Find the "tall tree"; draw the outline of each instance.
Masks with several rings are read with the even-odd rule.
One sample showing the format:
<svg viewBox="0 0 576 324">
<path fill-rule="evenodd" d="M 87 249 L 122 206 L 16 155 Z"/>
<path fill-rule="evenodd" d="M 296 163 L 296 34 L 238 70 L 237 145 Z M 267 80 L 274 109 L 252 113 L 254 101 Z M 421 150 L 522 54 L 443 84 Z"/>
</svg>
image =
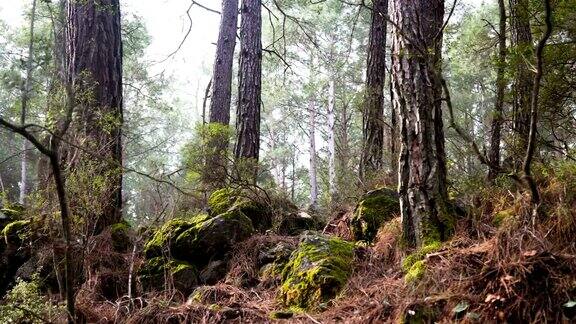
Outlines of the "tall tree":
<svg viewBox="0 0 576 324">
<path fill-rule="evenodd" d="M 327 117 L 328 121 L 328 155 L 329 190 L 330 196 L 332 203 L 337 198 L 336 169 L 336 132 L 335 99 L 335 82 L 332 78 L 329 82 L 328 105 Z"/>
<path fill-rule="evenodd" d="M 490 145 L 489 160 L 492 165 L 499 166 L 501 156 L 500 151 L 501 131 L 503 120 L 503 116 L 504 100 L 506 84 L 505 74 L 506 64 L 506 10 L 504 0 L 498 0 L 499 10 L 499 21 L 498 44 L 497 74 L 496 83 L 496 96 L 494 109 L 492 119 Z M 497 173 L 493 168 L 489 168 L 488 179 L 491 181 L 496 178 Z"/>
<path fill-rule="evenodd" d="M 518 157 L 515 164 L 518 169 L 522 163 L 521 154 L 526 151 L 529 139 L 530 125 L 530 108 L 533 76 L 531 64 L 534 51 L 533 39 L 531 31 L 529 0 L 510 0 L 511 34 L 511 44 L 515 53 L 515 71 L 513 91 L 514 97 L 513 107 L 514 109 L 514 126 L 516 137 L 516 145 L 513 154 Z"/>
<path fill-rule="evenodd" d="M 100 209 L 89 221 L 90 230 L 97 232 L 108 225 L 116 223 L 122 218 L 122 139 L 123 109 L 122 86 L 122 52 L 120 7 L 119 0 L 87 0 L 83 1 L 67 0 L 67 26 L 66 31 L 68 79 L 74 91 L 74 100 L 78 110 L 79 119 L 75 127 L 77 135 L 85 139 L 83 152 L 79 161 L 72 161 L 73 168 L 82 172 L 88 170 L 93 175 L 106 180 L 103 193 L 98 202 Z"/>
<path fill-rule="evenodd" d="M 309 148 L 310 162 L 309 166 L 310 188 L 310 206 L 313 210 L 317 206 L 318 198 L 318 191 L 317 168 L 316 143 L 316 113 L 315 100 L 312 94 L 309 99 L 309 122 L 308 126 L 309 134 Z"/>
<path fill-rule="evenodd" d="M 262 61 L 262 45 L 261 41 L 262 31 L 261 0 L 242 0 L 240 36 L 241 46 L 240 52 L 239 85 L 238 101 L 236 125 L 237 137 L 235 149 L 235 156 L 237 163 L 241 160 L 252 160 L 253 163 L 257 163 L 259 158 L 260 138 L 261 81 Z M 254 173 L 254 182 L 256 179 L 256 173 Z"/>
<path fill-rule="evenodd" d="M 391 8 L 392 19 L 395 23 L 393 36 L 394 60 L 393 69 L 394 95 L 394 105 L 399 115 L 400 135 L 399 188 L 403 234 L 406 241 L 409 245 L 419 246 L 434 240 L 442 240 L 447 230 L 447 215 L 446 158 L 441 107 L 442 86 L 440 73 L 444 6 L 444 0 L 393 0 Z"/>
<path fill-rule="evenodd" d="M 212 80 L 212 91 L 210 107 L 210 123 L 216 123 L 228 127 L 230 120 L 231 92 L 233 68 L 234 53 L 236 42 L 236 34 L 238 18 L 238 0 L 223 0 L 220 28 L 218 40 Z M 225 184 L 227 160 L 226 154 L 229 142 L 228 132 L 222 130 L 215 134 L 215 138 L 209 139 L 209 155 L 207 163 L 209 167 L 205 168 L 204 181 L 208 184 L 218 187 Z"/>
<path fill-rule="evenodd" d="M 366 85 L 364 102 L 363 121 L 363 148 L 360 169 L 360 177 L 363 181 L 365 177 L 369 177 L 383 168 L 384 158 L 383 154 L 384 144 L 384 86 L 386 70 L 386 42 L 388 7 L 388 0 L 373 0 L 372 19 L 369 38 L 368 57 L 366 77 Z"/>
<path fill-rule="evenodd" d="M 26 65 L 26 76 L 23 83 L 22 88 L 21 115 L 20 121 L 21 125 L 25 125 L 32 88 L 32 78 L 34 66 L 34 34 L 36 14 L 37 1 L 33 0 L 30 17 L 30 22 L 28 55 Z M 28 174 L 27 170 L 28 158 L 28 141 L 23 141 L 21 160 L 21 175 L 20 186 L 19 203 L 24 204 L 27 191 L 27 178 Z"/>
</svg>

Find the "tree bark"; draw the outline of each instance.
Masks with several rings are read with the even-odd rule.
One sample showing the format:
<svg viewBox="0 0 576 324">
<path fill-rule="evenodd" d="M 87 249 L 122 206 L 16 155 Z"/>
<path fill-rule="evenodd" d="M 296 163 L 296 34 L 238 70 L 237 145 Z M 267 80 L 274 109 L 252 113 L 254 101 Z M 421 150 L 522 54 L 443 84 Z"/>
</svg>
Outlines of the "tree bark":
<svg viewBox="0 0 576 324">
<path fill-rule="evenodd" d="M 328 161 L 329 167 L 329 188 L 330 196 L 333 203 L 336 200 L 337 196 L 336 171 L 336 145 L 335 140 L 336 136 L 335 121 L 335 84 L 334 80 L 329 80 L 328 109 L 328 124 L 329 130 L 328 147 L 329 157 Z"/>
<path fill-rule="evenodd" d="M 236 162 L 250 160 L 254 163 L 252 179 L 255 183 L 257 174 L 256 165 L 259 159 L 260 137 L 260 124 L 262 52 L 261 37 L 262 33 L 261 0 L 243 0 L 241 11 L 241 25 L 240 32 L 241 46 L 240 53 L 239 86 L 237 116 L 236 125 L 237 137 L 235 149 L 235 154 Z"/>
<path fill-rule="evenodd" d="M 105 227 L 118 222 L 122 216 L 122 130 L 123 120 L 121 20 L 119 0 L 91 0 L 79 1 L 69 0 L 66 5 L 68 15 L 66 33 L 68 81 L 73 88 L 80 118 L 79 125 L 75 125 L 78 135 L 86 139 L 84 150 L 94 154 L 81 154 L 79 165 L 73 169 L 82 171 L 87 166 L 94 175 L 105 178 L 107 187 L 104 197 L 100 197 L 101 210 L 98 215 L 91 215 L 95 218 L 89 220 L 90 227 L 96 234 Z"/>
<path fill-rule="evenodd" d="M 29 41 L 28 56 L 26 64 L 26 78 L 23 84 L 22 90 L 21 115 L 20 121 L 21 125 L 25 125 L 30 95 L 32 90 L 31 88 L 33 71 L 34 55 L 34 35 L 37 0 L 33 0 L 32 3 L 30 22 Z M 28 171 L 27 173 L 28 157 L 28 141 L 24 140 L 22 145 L 21 166 L 21 175 L 20 186 L 19 203 L 23 205 L 25 203 L 25 199 L 27 192 L 27 179 Z"/>
<path fill-rule="evenodd" d="M 213 82 L 212 93 L 210 108 L 210 122 L 228 125 L 230 120 L 231 93 L 234 53 L 236 42 L 236 34 L 238 18 L 238 0 L 222 0 L 222 8 L 221 21 L 212 81 Z"/>
<path fill-rule="evenodd" d="M 500 157 L 501 129 L 503 122 L 503 116 L 504 100 L 506 84 L 505 76 L 506 52 L 506 10 L 504 0 L 498 0 L 499 10 L 499 31 L 498 38 L 499 42 L 498 49 L 497 74 L 496 85 L 497 86 L 494 110 L 492 118 L 489 159 L 490 163 L 496 166 L 500 166 Z M 488 174 L 488 180 L 493 181 L 498 175 L 496 171 L 492 168 L 490 168 Z"/>
<path fill-rule="evenodd" d="M 514 127 L 516 138 L 516 144 L 513 152 L 516 169 L 522 165 L 522 153 L 526 151 L 529 139 L 530 123 L 530 108 L 533 74 L 531 71 L 531 61 L 534 52 L 533 43 L 533 38 L 531 32 L 530 13 L 529 0 L 510 0 L 511 34 L 511 44 L 514 48 L 516 53 L 516 61 L 514 83 L 513 87 L 514 99 L 513 105 L 514 111 Z"/>
<path fill-rule="evenodd" d="M 444 14 L 444 0 L 392 0 L 392 19 L 395 23 L 393 38 L 394 57 L 393 74 L 395 108 L 399 115 L 401 147 L 399 165 L 399 189 L 403 234 L 406 243 L 413 246 L 419 246 L 435 241 L 443 239 L 449 231 L 448 201 L 446 183 L 446 163 L 441 105 L 442 88 L 440 74 L 442 39 L 442 29 Z"/>
<path fill-rule="evenodd" d="M 212 81 L 213 83 L 210 107 L 210 123 L 216 123 L 223 126 L 228 127 L 230 120 L 231 93 L 233 69 L 234 52 L 236 43 L 236 34 L 238 18 L 238 0 L 222 0 L 222 8 L 221 21 Z M 215 134 L 210 133 L 214 138 L 210 138 L 208 144 L 207 166 L 205 169 L 204 179 L 205 185 L 213 186 L 217 188 L 224 186 L 226 182 L 227 168 L 228 163 L 227 154 L 229 139 L 228 132 L 222 129 Z"/>
<path fill-rule="evenodd" d="M 384 86 L 386 70 L 386 64 L 385 60 L 386 50 L 387 19 L 388 11 L 388 0 L 373 0 L 372 19 L 368 51 L 367 74 L 364 102 L 363 123 L 363 146 L 360 169 L 360 178 L 363 182 L 367 178 L 372 176 L 383 168 L 384 160 L 383 152 L 384 146 Z"/>
</svg>

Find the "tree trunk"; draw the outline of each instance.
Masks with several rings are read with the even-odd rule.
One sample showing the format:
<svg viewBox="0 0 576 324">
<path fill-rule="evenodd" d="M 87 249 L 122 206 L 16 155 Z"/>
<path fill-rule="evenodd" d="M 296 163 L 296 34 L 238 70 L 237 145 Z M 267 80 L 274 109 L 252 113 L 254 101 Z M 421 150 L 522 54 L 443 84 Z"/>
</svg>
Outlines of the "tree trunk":
<svg viewBox="0 0 576 324">
<path fill-rule="evenodd" d="M 363 123 L 363 148 L 360 169 L 360 179 L 363 181 L 373 176 L 383 169 L 384 159 L 383 153 L 384 145 L 384 86 L 386 70 L 386 64 L 385 60 L 386 50 L 386 36 L 388 5 L 388 0 L 373 0 L 372 19 L 368 51 L 367 74 L 364 102 Z"/>
<path fill-rule="evenodd" d="M 221 21 L 212 81 L 213 82 L 212 93 L 210 108 L 210 122 L 228 125 L 230 120 L 231 91 L 234 53 L 236 42 L 236 35 L 238 16 L 238 0 L 222 0 L 222 8 Z"/>
<path fill-rule="evenodd" d="M 22 126 L 26 123 L 26 119 L 31 90 L 34 54 L 34 34 L 37 0 L 33 0 L 32 3 L 30 22 L 29 41 L 28 56 L 26 64 L 26 77 L 22 89 L 21 116 L 20 122 Z M 28 148 L 28 141 L 24 140 L 22 145 L 21 166 L 21 175 L 20 186 L 19 203 L 23 205 L 24 204 L 27 191 L 27 182 Z"/>
<path fill-rule="evenodd" d="M 399 116 L 401 142 L 399 168 L 399 189 L 403 234 L 407 244 L 414 246 L 421 246 L 444 238 L 449 229 L 448 201 L 446 183 L 446 163 L 441 105 L 441 97 L 442 91 L 440 74 L 442 39 L 442 29 L 444 14 L 444 0 L 392 0 L 392 19 L 396 24 L 393 35 L 394 61 L 393 69 L 394 95 L 394 104 Z"/>
<path fill-rule="evenodd" d="M 328 159 L 329 167 L 329 188 L 330 196 L 333 203 L 336 199 L 337 195 L 336 172 L 336 162 L 335 139 L 336 135 L 335 122 L 335 84 L 334 80 L 330 80 L 329 85 L 328 112 L 328 118 L 329 136 L 328 143 L 329 161 Z"/>
<path fill-rule="evenodd" d="M 238 16 L 238 0 L 223 0 L 220 28 L 213 74 L 213 83 L 210 107 L 210 123 L 216 123 L 225 127 L 221 129 L 217 128 L 214 132 L 210 132 L 210 135 L 207 160 L 207 167 L 205 168 L 204 181 L 206 185 L 210 186 L 221 187 L 225 185 L 226 181 L 227 168 L 228 160 L 226 155 L 229 143 L 228 128 L 230 120 L 231 90 L 232 82 L 234 52 L 236 43 L 236 35 Z"/>
<path fill-rule="evenodd" d="M 309 145 L 310 163 L 309 167 L 310 187 L 310 204 L 311 208 L 315 208 L 317 206 L 318 194 L 317 171 L 316 148 L 315 134 L 316 114 L 315 101 L 311 96 L 309 103 Z"/>
<path fill-rule="evenodd" d="M 66 32 L 68 80 L 73 88 L 80 121 L 75 127 L 80 137 L 85 137 L 84 150 L 93 154 L 82 153 L 77 165 L 73 167 L 75 171 L 84 172 L 88 169 L 92 176 L 102 177 L 106 188 L 98 202 L 102 208 L 89 221 L 90 229 L 97 233 L 107 226 L 118 222 L 122 216 L 122 128 L 123 120 L 121 20 L 119 0 L 93 0 L 79 1 L 69 0 L 67 4 L 68 19 Z"/>
<path fill-rule="evenodd" d="M 529 0 L 510 0 L 511 32 L 511 45 L 515 48 L 516 56 L 515 77 L 513 89 L 514 91 L 514 127 L 516 138 L 516 144 L 512 153 L 515 158 L 515 165 L 518 169 L 522 164 L 522 153 L 526 151 L 528 143 L 530 127 L 530 109 L 533 75 L 531 71 L 531 61 L 534 51 L 530 20 Z"/>
<path fill-rule="evenodd" d="M 500 166 L 500 153 L 501 131 L 503 120 L 503 113 L 504 101 L 506 82 L 505 78 L 506 50 L 506 12 L 504 0 L 498 0 L 499 8 L 499 33 L 498 37 L 499 41 L 498 52 L 496 88 L 496 98 L 494 110 L 492 118 L 491 133 L 489 159 L 490 163 L 495 166 Z M 488 174 L 488 180 L 492 181 L 496 178 L 497 174 L 493 168 L 490 168 Z"/>
<path fill-rule="evenodd" d="M 253 164 L 250 176 L 255 183 L 257 172 L 257 163 L 259 158 L 260 136 L 261 81 L 262 49 L 261 41 L 262 29 L 261 6 L 261 0 L 242 0 L 241 16 L 242 15 L 240 32 L 241 46 L 240 53 L 239 86 L 237 116 L 236 125 L 237 137 L 235 151 L 235 156 L 237 164 L 243 160 L 241 164 L 247 162 Z"/>
</svg>

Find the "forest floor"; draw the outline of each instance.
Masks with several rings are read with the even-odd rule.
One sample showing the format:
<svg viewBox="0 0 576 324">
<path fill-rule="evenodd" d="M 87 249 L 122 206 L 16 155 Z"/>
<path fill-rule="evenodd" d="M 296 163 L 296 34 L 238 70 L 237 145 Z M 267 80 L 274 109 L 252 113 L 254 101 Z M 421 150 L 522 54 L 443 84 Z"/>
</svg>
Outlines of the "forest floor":
<svg viewBox="0 0 576 324">
<path fill-rule="evenodd" d="M 118 251 L 113 228 L 94 237 L 82 266 L 87 276 L 76 292 L 76 307 L 88 322 L 111 323 L 256 323 L 281 321 L 292 323 L 417 323 L 450 322 L 478 323 L 491 322 L 530 323 L 571 323 L 576 315 L 576 193 L 576 172 L 568 172 L 549 174 L 540 180 L 543 202 L 541 219 L 537 219 L 535 227 L 526 221 L 531 213 L 528 195 L 512 191 L 506 186 L 477 189 L 462 202 L 466 211 L 456 222 L 453 234 L 444 242 L 415 249 L 407 248 L 401 238 L 400 218 L 396 217 L 381 225 L 372 243 L 351 240 L 350 221 L 357 206 L 347 206 L 324 227 L 324 233 L 314 234 L 330 243 L 334 240 L 353 247 L 351 258 L 342 265 L 333 256 L 329 270 L 346 268 L 345 282 L 320 282 L 316 288 L 308 282 L 302 281 L 297 288 L 309 288 L 313 290 L 300 304 L 319 299 L 323 302 L 304 307 L 286 305 L 286 285 L 285 270 L 266 275 L 260 262 L 261 252 L 276 246 L 291 246 L 290 258 L 294 259 L 296 246 L 302 246 L 302 235 L 279 235 L 270 231 L 253 235 L 232 247 L 225 260 L 225 273 L 212 284 L 193 283 L 193 292 L 182 293 L 175 280 L 159 279 L 156 283 L 161 289 L 144 289 L 141 284 L 139 271 L 147 261 L 145 241 L 151 241 L 132 230 L 129 244 Z M 312 280 L 321 281 L 328 277 L 311 275 Z M 326 290 L 334 295 L 324 299 Z"/>
</svg>

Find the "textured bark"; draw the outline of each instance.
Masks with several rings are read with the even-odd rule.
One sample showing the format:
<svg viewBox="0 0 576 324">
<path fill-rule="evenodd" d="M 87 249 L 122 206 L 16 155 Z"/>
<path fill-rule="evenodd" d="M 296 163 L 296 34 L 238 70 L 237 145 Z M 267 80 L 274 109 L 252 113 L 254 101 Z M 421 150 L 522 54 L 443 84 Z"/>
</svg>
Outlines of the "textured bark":
<svg viewBox="0 0 576 324">
<path fill-rule="evenodd" d="M 316 127 L 316 113 L 315 102 L 312 97 L 309 102 L 309 122 L 308 126 L 309 132 L 309 148 L 310 162 L 309 166 L 310 188 L 310 205 L 312 208 L 316 207 L 318 198 L 317 168 L 316 149 L 315 133 Z"/>
<path fill-rule="evenodd" d="M 399 166 L 399 188 L 403 233 L 405 241 L 411 245 L 422 245 L 434 240 L 443 239 L 449 227 L 449 217 L 447 210 L 446 164 L 441 106 L 441 96 L 442 90 L 440 75 L 442 28 L 444 13 L 444 0 L 393 0 L 391 8 L 392 12 L 392 19 L 396 24 L 393 35 L 394 61 L 393 68 L 394 96 L 394 104 L 399 116 L 401 144 Z"/>
<path fill-rule="evenodd" d="M 222 0 L 222 10 L 221 21 L 212 81 L 213 82 L 210 109 L 210 122 L 228 125 L 230 120 L 231 91 L 232 81 L 234 52 L 236 41 L 236 33 L 238 17 L 238 0 Z"/>
<path fill-rule="evenodd" d="M 385 60 L 386 48 L 386 34 L 388 7 L 388 0 L 376 0 L 373 2 L 372 19 L 368 51 L 367 74 L 364 103 L 363 122 L 363 148 L 360 169 L 360 177 L 363 181 L 364 178 L 372 176 L 383 168 L 384 160 L 383 152 L 384 146 L 384 88 L 386 64 Z"/>
<path fill-rule="evenodd" d="M 74 129 L 80 134 L 75 134 L 86 139 L 84 146 L 91 154 L 83 154 L 78 163 L 78 169 L 82 170 L 85 165 L 92 164 L 91 171 L 106 179 L 107 192 L 100 202 L 102 207 L 100 215 L 91 215 L 95 218 L 89 220 L 90 229 L 97 233 L 107 226 L 118 222 L 122 216 L 122 144 L 121 140 L 123 116 L 122 79 L 122 53 L 120 7 L 119 0 L 93 0 L 79 1 L 69 0 L 67 4 L 68 21 L 66 31 L 67 77 L 73 88 L 79 117 Z"/>
<path fill-rule="evenodd" d="M 501 131 L 503 120 L 503 115 L 504 101 L 506 82 L 505 78 L 506 50 L 506 12 L 504 0 L 498 0 L 499 8 L 499 33 L 498 37 L 499 41 L 498 50 L 496 89 L 496 100 L 492 118 L 489 159 L 490 163 L 495 166 L 500 166 L 500 160 L 501 156 L 500 151 Z M 488 180 L 491 181 L 495 179 L 497 175 L 496 169 L 490 167 L 488 175 Z"/>
<path fill-rule="evenodd" d="M 212 80 L 212 93 L 210 107 L 210 123 L 217 123 L 228 127 L 230 120 L 231 92 L 232 83 L 234 52 L 236 43 L 236 34 L 238 18 L 238 0 L 223 0 L 221 20 Z M 229 140 L 227 132 L 224 134 L 216 134 L 216 138 L 210 139 L 209 144 L 207 160 L 204 177 L 205 185 L 217 188 L 225 186 L 226 181 L 228 160 L 227 155 Z"/>
<path fill-rule="evenodd" d="M 32 81 L 34 54 L 34 35 L 37 1 L 33 0 L 32 3 L 30 22 L 29 41 L 28 56 L 26 64 L 26 78 L 23 84 L 22 90 L 21 113 L 21 117 L 20 121 L 23 126 L 26 122 L 27 113 L 32 87 L 31 88 Z M 19 203 L 23 205 L 25 202 L 25 197 L 27 193 L 27 182 L 28 148 L 28 141 L 24 140 L 23 142 L 21 158 L 21 173 L 20 186 Z"/>
<path fill-rule="evenodd" d="M 334 80 L 330 80 L 329 84 L 328 105 L 328 123 L 329 131 L 328 146 L 329 158 L 328 162 L 329 166 L 329 186 L 330 196 L 333 201 L 335 200 L 337 195 L 336 172 L 336 146 L 335 139 L 336 141 L 335 114 L 335 84 Z"/>
<path fill-rule="evenodd" d="M 516 52 L 516 64 L 513 90 L 514 96 L 514 128 L 517 138 L 514 156 L 517 156 L 515 165 L 520 168 L 522 161 L 521 154 L 526 151 L 529 137 L 530 125 L 530 106 L 533 81 L 533 74 L 531 71 L 531 61 L 534 51 L 531 30 L 530 17 L 529 0 L 510 0 L 511 34 L 511 44 L 514 48 Z"/>
<path fill-rule="evenodd" d="M 243 0 L 241 11 L 241 23 L 240 34 L 241 46 L 240 53 L 239 86 L 236 126 L 237 137 L 235 149 L 235 155 L 236 161 L 250 159 L 255 163 L 259 160 L 260 137 L 261 80 L 262 52 L 261 38 L 262 32 L 261 0 Z M 256 179 L 256 170 L 254 170 L 254 182 Z"/>
</svg>

